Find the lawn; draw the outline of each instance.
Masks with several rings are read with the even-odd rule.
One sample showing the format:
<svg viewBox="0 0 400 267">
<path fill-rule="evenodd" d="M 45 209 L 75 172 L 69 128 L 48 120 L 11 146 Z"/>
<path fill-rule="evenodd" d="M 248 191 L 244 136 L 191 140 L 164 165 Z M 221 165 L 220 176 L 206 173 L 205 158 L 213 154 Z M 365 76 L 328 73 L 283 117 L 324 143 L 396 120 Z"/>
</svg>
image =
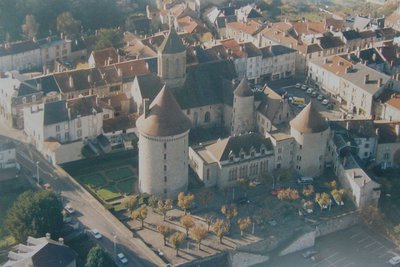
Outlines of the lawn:
<svg viewBox="0 0 400 267">
<path fill-rule="evenodd" d="M 124 193 L 125 194 L 131 194 L 133 191 L 133 179 L 129 179 L 129 180 L 122 181 L 120 182 L 116 185 L 120 192 Z"/>
<path fill-rule="evenodd" d="M 95 174 L 85 175 L 78 178 L 81 182 L 88 186 L 92 188 L 98 188 L 103 186 L 107 184 L 106 180 L 99 174 L 97 173 Z"/>
<path fill-rule="evenodd" d="M 126 167 L 121 167 L 123 168 L 114 169 L 106 171 L 105 172 L 106 175 L 108 179 L 110 179 L 114 181 L 118 181 L 129 177 L 133 176 L 133 173 L 130 168 Z"/>
<path fill-rule="evenodd" d="M 110 200 L 121 196 L 121 195 L 118 191 L 114 186 L 107 186 L 105 187 L 100 189 L 94 192 L 99 196 L 99 197 L 105 201 L 109 201 Z"/>
<path fill-rule="evenodd" d="M 10 180 L 0 182 L 0 247 L 6 247 L 14 242 L 12 237 L 6 235 L 6 233 L 1 229 L 4 229 L 3 225 L 3 221 L 8 209 L 12 206 L 14 202 L 18 197 L 18 196 L 24 192 L 32 189 L 30 185 L 26 179 L 22 177 L 18 178 L 14 178 Z"/>
</svg>

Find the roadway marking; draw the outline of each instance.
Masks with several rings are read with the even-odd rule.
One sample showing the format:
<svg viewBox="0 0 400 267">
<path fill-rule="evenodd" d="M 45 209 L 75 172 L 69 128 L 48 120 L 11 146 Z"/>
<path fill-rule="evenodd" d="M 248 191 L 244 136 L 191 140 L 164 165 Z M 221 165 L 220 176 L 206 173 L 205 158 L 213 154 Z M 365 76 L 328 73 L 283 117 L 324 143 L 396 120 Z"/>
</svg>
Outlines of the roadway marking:
<svg viewBox="0 0 400 267">
<path fill-rule="evenodd" d="M 381 249 L 386 247 L 383 246 L 381 246 L 371 251 L 373 253 L 377 252 Z"/>
<path fill-rule="evenodd" d="M 344 267 L 355 266 L 355 264 L 356 263 L 352 262 L 350 263 L 349 263 L 343 266 Z"/>
<path fill-rule="evenodd" d="M 368 237 L 370 236 L 366 237 L 358 241 L 358 243 L 361 243 L 365 241 L 371 237 Z"/>
<path fill-rule="evenodd" d="M 340 259 L 330 263 L 332 264 L 330 265 L 336 266 L 338 262 L 340 262 L 347 259 L 346 257 L 342 257 L 344 258 L 340 258 Z"/>
<path fill-rule="evenodd" d="M 364 247 L 364 248 L 368 248 L 376 244 L 380 245 L 378 243 L 378 242 L 375 241 L 365 246 Z"/>
<path fill-rule="evenodd" d="M 364 233 L 360 232 L 356 234 L 355 234 L 350 237 L 350 239 L 356 238 L 358 236 L 363 234 Z"/>
</svg>

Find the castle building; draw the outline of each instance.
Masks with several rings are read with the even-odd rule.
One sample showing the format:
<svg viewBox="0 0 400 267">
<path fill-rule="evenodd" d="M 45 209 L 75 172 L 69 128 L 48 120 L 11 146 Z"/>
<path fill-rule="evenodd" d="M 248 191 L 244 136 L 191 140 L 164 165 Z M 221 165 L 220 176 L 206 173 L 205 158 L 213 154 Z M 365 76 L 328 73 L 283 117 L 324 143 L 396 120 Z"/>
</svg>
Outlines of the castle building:
<svg viewBox="0 0 400 267">
<path fill-rule="evenodd" d="M 232 121 L 231 135 L 237 135 L 252 131 L 255 129 L 255 114 L 254 95 L 250 88 L 248 84 L 247 77 L 244 77 L 236 88 L 233 93 L 234 95 Z"/>
<path fill-rule="evenodd" d="M 330 127 L 323 117 L 314 108 L 311 101 L 294 119 L 290 121 L 290 135 L 296 140 L 294 151 L 294 164 L 295 169 L 299 174 L 307 176 L 317 176 L 323 172 L 325 161 L 325 155 L 327 148 L 327 144 L 330 133 Z"/>
<path fill-rule="evenodd" d="M 144 111 L 137 121 L 137 127 L 139 134 L 139 188 L 141 192 L 145 192 L 160 198 L 174 198 L 182 191 L 186 191 L 188 184 L 188 136 L 191 125 L 190 120 L 183 114 L 179 105 L 170 91 L 164 86 L 149 107 L 148 102 L 150 101 L 146 98 L 143 105 Z"/>
<path fill-rule="evenodd" d="M 182 86 L 184 84 L 186 75 L 186 48 L 183 43 L 181 39 L 178 35 L 173 27 L 172 27 L 168 35 L 164 40 L 158 50 L 158 76 L 161 77 L 168 87 L 169 88 L 174 88 Z"/>
</svg>

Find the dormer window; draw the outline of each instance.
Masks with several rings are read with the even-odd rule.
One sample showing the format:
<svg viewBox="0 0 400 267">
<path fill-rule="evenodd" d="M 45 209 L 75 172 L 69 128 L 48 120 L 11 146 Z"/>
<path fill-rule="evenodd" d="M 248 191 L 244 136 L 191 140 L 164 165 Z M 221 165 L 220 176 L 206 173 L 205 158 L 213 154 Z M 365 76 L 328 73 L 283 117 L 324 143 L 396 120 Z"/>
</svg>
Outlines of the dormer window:
<svg viewBox="0 0 400 267">
<path fill-rule="evenodd" d="M 233 162 L 235 157 L 233 152 L 231 151 L 230 150 L 229 157 L 229 161 L 232 162 Z"/>
</svg>

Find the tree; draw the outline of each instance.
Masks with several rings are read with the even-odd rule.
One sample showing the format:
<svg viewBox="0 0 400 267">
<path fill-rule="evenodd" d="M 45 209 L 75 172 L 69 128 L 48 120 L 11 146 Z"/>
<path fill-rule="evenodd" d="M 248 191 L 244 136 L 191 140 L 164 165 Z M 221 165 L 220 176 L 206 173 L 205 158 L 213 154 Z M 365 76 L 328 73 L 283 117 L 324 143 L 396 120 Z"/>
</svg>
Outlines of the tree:
<svg viewBox="0 0 400 267">
<path fill-rule="evenodd" d="M 169 240 L 169 241 L 173 247 L 176 251 L 176 256 L 180 255 L 179 254 L 179 249 L 182 244 L 185 237 L 185 235 L 184 234 L 180 232 L 177 232 L 171 236 Z"/>
<path fill-rule="evenodd" d="M 232 218 L 237 217 L 238 213 L 236 207 L 233 205 L 223 205 L 221 208 L 221 213 L 225 215 L 225 216 L 228 220 L 230 223 Z"/>
<path fill-rule="evenodd" d="M 195 225 L 193 220 L 191 216 L 189 215 L 184 215 L 180 220 L 181 225 L 186 229 L 186 235 L 188 238 L 189 234 L 189 229 L 193 227 Z"/>
<path fill-rule="evenodd" d="M 370 205 L 365 207 L 361 210 L 361 213 L 364 223 L 370 225 L 376 226 L 382 224 L 384 217 L 382 213 L 380 212 L 378 208 Z"/>
<path fill-rule="evenodd" d="M 187 209 L 190 207 L 194 200 L 194 195 L 190 193 L 186 195 L 182 192 L 181 191 L 178 195 L 178 206 L 183 209 L 184 209 L 184 213 L 186 216 L 187 212 Z"/>
<path fill-rule="evenodd" d="M 313 185 L 307 185 L 303 188 L 303 192 L 302 192 L 305 197 L 309 197 L 310 196 L 314 193 L 314 189 Z"/>
<path fill-rule="evenodd" d="M 213 221 L 213 217 L 209 215 L 207 215 L 204 217 L 208 227 L 207 230 L 210 231 L 210 227 Z"/>
<path fill-rule="evenodd" d="M 281 200 L 297 200 L 299 198 L 299 194 L 297 190 L 296 189 L 286 188 L 288 189 L 283 189 L 279 190 L 277 194 L 277 198 Z"/>
<path fill-rule="evenodd" d="M 69 36 L 74 36 L 79 33 L 81 25 L 81 23 L 79 20 L 75 20 L 71 14 L 70 12 L 65 12 L 57 16 L 56 22 L 57 26 L 57 31 L 61 33 L 63 33 Z"/>
<path fill-rule="evenodd" d="M 133 211 L 134 211 L 137 206 L 138 201 L 138 197 L 137 195 L 133 195 L 124 199 L 122 203 L 129 212 L 130 215 Z"/>
<path fill-rule="evenodd" d="M 62 212 L 63 208 L 61 202 L 54 193 L 46 191 L 40 191 L 36 192 L 28 191 L 19 196 L 19 197 L 13 205 L 7 212 L 4 223 L 7 230 L 18 242 L 25 242 L 28 236 L 41 237 L 48 233 L 50 233 L 56 237 L 58 237 L 63 224 L 63 217 Z"/>
<path fill-rule="evenodd" d="M 324 192 L 322 193 L 317 193 L 315 199 L 315 200 L 319 205 L 322 212 L 323 207 L 324 208 L 328 208 L 328 205 L 330 205 L 330 198 L 328 194 Z"/>
<path fill-rule="evenodd" d="M 107 252 L 98 245 L 92 247 L 89 252 L 87 256 L 85 267 L 107 267 L 116 266 L 113 260 Z"/>
<path fill-rule="evenodd" d="M 245 197 L 247 197 L 247 193 L 250 187 L 250 181 L 248 179 L 244 178 L 239 178 L 238 180 L 240 187 L 245 193 Z"/>
<path fill-rule="evenodd" d="M 148 199 L 148 206 L 149 206 L 154 209 L 157 208 L 158 203 L 158 199 L 154 196 L 150 196 Z"/>
<path fill-rule="evenodd" d="M 131 218 L 134 220 L 140 220 L 141 222 L 141 228 L 145 227 L 144 226 L 144 221 L 147 217 L 148 211 L 147 205 L 143 204 L 143 205 L 134 211 L 132 213 Z"/>
<path fill-rule="evenodd" d="M 210 190 L 206 189 L 203 189 L 198 195 L 197 193 L 197 197 L 201 203 L 207 207 L 208 205 L 212 200 L 213 194 Z"/>
<path fill-rule="evenodd" d="M 167 213 L 172 207 L 172 200 L 168 199 L 164 201 L 163 200 L 159 200 L 157 204 L 157 210 L 163 214 L 163 220 L 165 221 Z"/>
<path fill-rule="evenodd" d="M 191 232 L 192 236 L 198 243 L 198 249 L 200 250 L 201 243 L 207 236 L 208 232 L 206 228 L 202 226 L 195 226 L 192 230 Z"/>
<path fill-rule="evenodd" d="M 241 236 L 243 236 L 243 234 L 244 230 L 245 230 L 251 225 L 251 221 L 250 217 L 245 217 L 247 218 L 242 218 L 238 220 L 238 224 L 241 232 Z"/>
<path fill-rule="evenodd" d="M 222 244 L 222 240 L 225 235 L 229 232 L 230 228 L 229 224 L 225 221 L 220 219 L 216 220 L 216 221 L 212 227 L 212 231 L 216 234 L 217 238 L 218 236 L 221 244 Z"/>
<path fill-rule="evenodd" d="M 157 230 L 163 237 L 164 242 L 164 246 L 166 246 L 166 243 L 168 235 L 171 233 L 171 229 L 167 226 L 164 224 L 158 224 L 157 226 Z"/>
<path fill-rule="evenodd" d="M 36 21 L 34 16 L 32 15 L 26 15 L 25 18 L 25 23 L 20 27 L 22 27 L 22 31 L 25 36 L 27 39 L 31 39 L 35 38 L 38 32 L 39 26 L 39 25 Z"/>
<path fill-rule="evenodd" d="M 122 46 L 123 44 L 123 40 L 121 32 L 117 29 L 100 29 L 98 33 L 97 39 L 94 48 L 94 50 L 100 50 L 106 48 L 112 47 L 117 48 Z"/>
</svg>

